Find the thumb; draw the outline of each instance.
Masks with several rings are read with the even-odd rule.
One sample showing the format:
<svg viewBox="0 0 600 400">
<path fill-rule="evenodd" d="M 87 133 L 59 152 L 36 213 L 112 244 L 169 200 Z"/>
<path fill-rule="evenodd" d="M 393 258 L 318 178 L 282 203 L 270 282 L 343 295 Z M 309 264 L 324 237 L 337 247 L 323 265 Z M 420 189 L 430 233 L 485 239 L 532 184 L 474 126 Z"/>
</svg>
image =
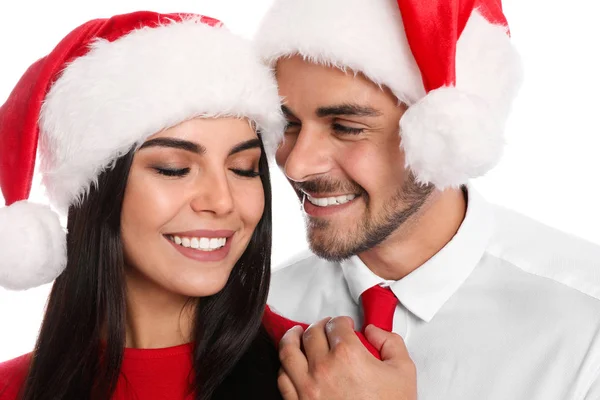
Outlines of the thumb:
<svg viewBox="0 0 600 400">
<path fill-rule="evenodd" d="M 381 356 L 381 361 L 397 361 L 406 359 L 410 359 L 410 357 L 404 341 L 401 336 L 392 332 L 388 332 L 373 325 L 368 325 L 365 330 L 365 336 L 370 343 L 377 349 Z"/>
</svg>

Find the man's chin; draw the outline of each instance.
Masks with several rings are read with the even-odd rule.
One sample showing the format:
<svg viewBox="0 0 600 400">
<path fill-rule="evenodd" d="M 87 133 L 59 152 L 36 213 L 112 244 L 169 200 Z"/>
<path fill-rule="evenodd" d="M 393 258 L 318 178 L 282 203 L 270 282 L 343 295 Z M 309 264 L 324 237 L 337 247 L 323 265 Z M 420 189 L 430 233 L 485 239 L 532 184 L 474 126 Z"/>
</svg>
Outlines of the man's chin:
<svg viewBox="0 0 600 400">
<path fill-rule="evenodd" d="M 341 237 L 330 229 L 309 229 L 308 234 L 308 240 L 309 246 L 312 252 L 319 257 L 332 262 L 338 262 L 349 258 L 353 256 L 353 247 L 348 245 L 347 241 L 340 241 Z"/>
</svg>

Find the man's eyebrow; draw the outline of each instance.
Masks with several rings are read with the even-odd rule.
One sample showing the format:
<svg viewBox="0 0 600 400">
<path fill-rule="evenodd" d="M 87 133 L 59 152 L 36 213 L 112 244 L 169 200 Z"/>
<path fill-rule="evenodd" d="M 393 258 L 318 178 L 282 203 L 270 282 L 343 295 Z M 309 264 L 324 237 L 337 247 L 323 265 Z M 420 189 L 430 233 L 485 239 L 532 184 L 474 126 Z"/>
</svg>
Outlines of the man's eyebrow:
<svg viewBox="0 0 600 400">
<path fill-rule="evenodd" d="M 156 138 L 144 142 L 140 148 L 140 150 L 145 148 L 154 147 L 166 147 L 178 149 L 187 151 L 201 155 L 206 152 L 206 148 L 199 144 L 184 140 L 171 138 Z"/>
<path fill-rule="evenodd" d="M 230 150 L 229 155 L 230 156 L 249 149 L 260 148 L 261 148 L 261 141 L 258 139 L 251 139 L 240 143 L 236 145 Z"/>
<path fill-rule="evenodd" d="M 382 115 L 381 112 L 373 108 L 367 106 L 363 106 L 355 104 L 347 103 L 348 104 L 343 104 L 323 107 L 319 107 L 316 111 L 316 115 L 321 118 L 325 117 L 334 116 L 364 116 L 371 117 L 378 116 Z"/>
</svg>

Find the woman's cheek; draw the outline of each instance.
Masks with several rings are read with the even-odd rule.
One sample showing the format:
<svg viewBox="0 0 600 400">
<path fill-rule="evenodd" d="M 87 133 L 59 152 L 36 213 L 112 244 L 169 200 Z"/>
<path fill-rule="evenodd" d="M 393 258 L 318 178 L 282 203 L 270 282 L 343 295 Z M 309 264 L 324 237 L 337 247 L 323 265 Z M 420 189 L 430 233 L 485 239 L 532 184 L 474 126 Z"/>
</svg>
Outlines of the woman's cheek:
<svg viewBox="0 0 600 400">
<path fill-rule="evenodd" d="M 252 178 L 258 182 L 250 182 L 253 183 L 236 191 L 235 194 L 239 211 L 242 218 L 249 229 L 254 230 L 254 229 L 260 220 L 264 211 L 265 203 L 264 192 L 260 178 Z"/>
</svg>

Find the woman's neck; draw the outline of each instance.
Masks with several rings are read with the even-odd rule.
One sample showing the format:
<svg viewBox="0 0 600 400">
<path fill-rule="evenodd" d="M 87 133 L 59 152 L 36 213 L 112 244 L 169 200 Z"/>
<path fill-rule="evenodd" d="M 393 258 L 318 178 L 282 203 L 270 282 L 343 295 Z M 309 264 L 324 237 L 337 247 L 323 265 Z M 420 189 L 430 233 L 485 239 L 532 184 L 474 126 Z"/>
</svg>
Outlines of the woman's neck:
<svg viewBox="0 0 600 400">
<path fill-rule="evenodd" d="M 180 345 L 192 341 L 193 322 L 196 302 L 188 297 L 172 293 L 156 284 L 128 267 L 126 275 L 126 299 L 127 305 L 126 328 L 126 347 L 133 348 L 162 348 Z"/>
</svg>

